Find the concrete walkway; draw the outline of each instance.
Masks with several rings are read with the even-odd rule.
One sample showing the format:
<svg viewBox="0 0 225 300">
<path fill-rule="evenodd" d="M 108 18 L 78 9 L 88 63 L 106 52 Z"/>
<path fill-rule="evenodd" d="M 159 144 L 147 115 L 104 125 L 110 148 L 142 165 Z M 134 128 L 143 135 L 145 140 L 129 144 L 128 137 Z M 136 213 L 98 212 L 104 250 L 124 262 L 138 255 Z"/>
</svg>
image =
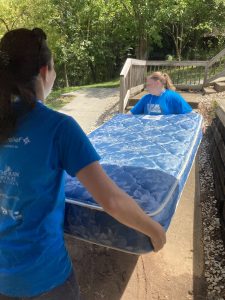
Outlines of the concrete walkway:
<svg viewBox="0 0 225 300">
<path fill-rule="evenodd" d="M 121 252 L 90 244 L 71 238 L 67 238 L 67 244 L 76 269 L 80 285 L 82 300 L 99 300 L 103 299 L 108 300 L 164 300 L 205 299 L 204 290 L 204 282 L 202 278 L 203 266 L 203 253 L 201 245 L 201 219 L 199 199 L 198 164 L 196 161 L 193 166 L 188 180 L 185 187 L 178 207 L 167 234 L 167 243 L 163 250 L 156 254 L 152 253 L 140 256 L 131 255 Z M 76 97 L 71 103 L 66 105 L 61 111 L 72 115 L 86 132 L 90 132 L 94 127 L 100 123 L 102 116 L 114 106 L 118 101 L 118 89 L 89 89 L 79 91 L 74 94 Z"/>
<path fill-rule="evenodd" d="M 82 89 L 72 93 L 64 94 L 70 96 L 74 96 L 74 100 L 73 100 L 62 108 L 60 111 L 73 117 L 80 125 L 87 134 L 96 127 L 100 126 L 104 117 L 106 113 L 110 113 L 119 102 L 119 88 L 89 88 L 87 89 Z"/>
</svg>

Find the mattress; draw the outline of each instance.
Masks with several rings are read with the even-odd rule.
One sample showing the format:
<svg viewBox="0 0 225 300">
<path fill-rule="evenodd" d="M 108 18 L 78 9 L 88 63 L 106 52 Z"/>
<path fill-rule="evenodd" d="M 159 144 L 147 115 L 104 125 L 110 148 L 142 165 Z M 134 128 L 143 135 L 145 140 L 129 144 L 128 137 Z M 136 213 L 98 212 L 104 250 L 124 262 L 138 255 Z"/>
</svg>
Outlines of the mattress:
<svg viewBox="0 0 225 300">
<path fill-rule="evenodd" d="M 202 118 L 199 114 L 193 112 L 185 115 L 164 115 L 156 116 L 119 114 L 88 135 L 91 141 L 101 157 L 100 163 L 108 175 L 139 204 L 146 213 L 163 226 L 167 230 L 174 214 L 187 178 L 190 171 L 202 137 L 202 132 L 201 128 Z M 150 239 L 143 234 L 120 223 L 104 212 L 103 208 L 95 201 L 78 180 L 67 175 L 65 188 L 66 194 L 66 200 L 64 232 L 79 239 L 104 246 L 139 255 L 153 250 Z"/>
</svg>

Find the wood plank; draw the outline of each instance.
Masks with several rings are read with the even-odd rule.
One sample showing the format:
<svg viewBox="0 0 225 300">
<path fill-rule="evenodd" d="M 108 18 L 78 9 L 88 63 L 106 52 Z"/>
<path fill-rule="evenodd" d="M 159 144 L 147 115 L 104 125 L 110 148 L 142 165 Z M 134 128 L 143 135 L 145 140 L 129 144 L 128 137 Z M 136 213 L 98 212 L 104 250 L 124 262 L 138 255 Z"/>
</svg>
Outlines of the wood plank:
<svg viewBox="0 0 225 300">
<path fill-rule="evenodd" d="M 207 79 L 204 84 L 206 84 L 206 85 L 211 82 L 217 80 L 215 79 L 219 79 L 221 77 L 225 76 L 225 70 Z"/>
<path fill-rule="evenodd" d="M 148 94 L 148 91 L 146 90 L 143 91 L 135 95 L 131 95 L 129 100 L 140 100 L 144 95 Z"/>
<path fill-rule="evenodd" d="M 208 61 L 148 61 L 145 63 L 149 66 L 203 66 L 205 67 L 208 63 Z"/>
<path fill-rule="evenodd" d="M 183 84 L 174 84 L 177 89 L 182 90 L 190 90 L 201 91 L 202 89 L 202 84 L 193 85 Z"/>
<path fill-rule="evenodd" d="M 129 101 L 130 94 L 130 90 L 128 90 L 123 100 L 123 101 L 120 102 L 119 112 L 122 114 L 123 114 Z"/>
<path fill-rule="evenodd" d="M 225 49 L 224 49 L 220 52 L 208 62 L 208 67 L 215 63 L 216 61 L 225 55 Z"/>
<path fill-rule="evenodd" d="M 142 84 L 137 86 L 136 86 L 130 89 L 130 93 L 131 97 L 133 94 L 135 98 L 135 94 L 136 95 L 143 91 L 144 87 L 144 84 Z"/>
<path fill-rule="evenodd" d="M 223 124 L 219 118 L 217 117 L 214 119 L 215 121 L 216 126 L 219 131 L 221 135 L 223 140 L 225 141 L 225 132 Z"/>
<path fill-rule="evenodd" d="M 217 148 L 218 147 L 215 147 L 214 152 L 212 158 L 213 163 L 214 161 L 214 170 L 217 171 L 220 178 L 223 192 L 225 195 L 225 171 L 224 166 L 222 162 L 220 154 Z"/>
<path fill-rule="evenodd" d="M 221 99 L 217 101 L 218 105 L 219 105 L 216 109 L 216 114 L 218 118 L 219 118 L 225 128 L 225 99 L 221 100 Z"/>
<path fill-rule="evenodd" d="M 147 62 L 146 60 L 131 59 L 132 63 L 132 65 L 136 65 L 141 66 L 139 65 L 146 66 Z"/>
<path fill-rule="evenodd" d="M 212 130 L 213 136 L 215 143 L 216 146 L 219 151 L 223 165 L 225 166 L 225 146 L 223 138 L 215 124 L 216 123 L 212 124 Z"/>
<path fill-rule="evenodd" d="M 217 200 L 221 202 L 225 202 L 225 196 L 222 186 L 221 179 L 218 172 L 216 171 L 214 162 L 213 161 L 212 168 L 213 166 L 213 171 L 215 183 L 215 192 Z"/>
<path fill-rule="evenodd" d="M 214 85 L 214 87 L 217 92 L 221 92 L 225 91 L 225 82 L 215 82 Z"/>
<path fill-rule="evenodd" d="M 210 95 L 208 94 L 216 94 L 217 93 L 215 89 L 213 87 L 209 86 L 210 87 L 205 87 L 203 88 L 203 92 L 204 96 L 206 94 Z"/>
<path fill-rule="evenodd" d="M 123 75 L 120 75 L 120 93 L 119 108 L 119 112 L 122 113 L 123 113 L 124 105 L 123 106 L 125 94 L 125 80 Z"/>
<path fill-rule="evenodd" d="M 132 64 L 132 60 L 129 58 L 128 58 L 125 63 L 120 74 L 120 76 L 124 76 L 124 78 L 127 74 Z"/>
<path fill-rule="evenodd" d="M 180 93 L 183 98 L 190 104 L 193 109 L 197 109 L 198 108 L 199 100 L 200 99 L 202 95 L 200 94 L 193 93 L 189 92 L 177 92 Z M 130 106 L 134 106 L 144 95 L 148 94 L 148 92 L 149 91 L 145 90 L 140 93 L 135 95 L 131 95 L 129 99 L 128 105 Z"/>
</svg>

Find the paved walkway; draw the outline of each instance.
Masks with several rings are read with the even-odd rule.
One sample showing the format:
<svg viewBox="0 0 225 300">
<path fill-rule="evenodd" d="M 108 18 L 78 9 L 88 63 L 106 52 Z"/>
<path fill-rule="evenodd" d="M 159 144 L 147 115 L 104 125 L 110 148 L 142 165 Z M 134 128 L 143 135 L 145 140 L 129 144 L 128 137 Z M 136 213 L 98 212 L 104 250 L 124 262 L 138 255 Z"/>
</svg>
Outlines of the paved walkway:
<svg viewBox="0 0 225 300">
<path fill-rule="evenodd" d="M 62 108 L 60 111 L 67 114 L 72 116 L 80 125 L 86 133 L 88 133 L 98 126 L 100 126 L 106 115 L 110 113 L 118 104 L 119 100 L 119 88 L 89 88 L 87 89 L 82 89 L 72 93 L 68 93 L 69 96 L 74 96 L 74 100 L 73 100 Z"/>
<path fill-rule="evenodd" d="M 76 269 L 80 285 L 82 300 L 99 300 L 103 299 L 108 300 L 164 300 L 205 299 L 202 277 L 203 260 L 201 244 L 201 218 L 199 200 L 199 190 L 197 164 L 195 163 L 192 169 L 181 198 L 180 203 L 171 224 L 167 234 L 167 243 L 163 250 L 156 254 L 152 253 L 140 256 L 131 255 L 121 252 L 97 246 L 74 239 L 67 239 L 67 244 Z M 118 102 L 119 93 L 118 89 L 86 89 L 74 93 L 75 99 L 60 110 L 74 117 L 85 131 L 89 132 L 101 123 L 107 113 L 113 110 Z"/>
</svg>

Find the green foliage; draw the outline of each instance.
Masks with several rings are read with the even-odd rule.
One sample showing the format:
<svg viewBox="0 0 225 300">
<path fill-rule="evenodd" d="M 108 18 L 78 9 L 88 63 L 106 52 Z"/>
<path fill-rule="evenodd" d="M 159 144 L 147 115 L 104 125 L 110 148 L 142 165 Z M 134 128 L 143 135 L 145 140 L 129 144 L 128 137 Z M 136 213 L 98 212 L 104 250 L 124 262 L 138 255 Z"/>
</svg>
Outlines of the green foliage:
<svg viewBox="0 0 225 300">
<path fill-rule="evenodd" d="M 57 74 L 56 87 L 75 86 L 106 81 L 118 77 L 127 56 L 143 59 L 151 58 L 153 52 L 159 57 L 158 49 L 161 49 L 161 57 L 165 58 L 167 53 L 171 53 L 170 59 L 176 55 L 176 59 L 188 58 L 199 59 L 208 59 L 224 47 L 225 1 L 221 0 L 112 0 L 35 0 L 31 1 L 25 0 L 0 0 L 0 36 L 12 28 L 25 27 L 41 27 L 47 32 L 49 45 L 53 52 Z"/>
<path fill-rule="evenodd" d="M 218 0 L 181 0 L 177 1 L 171 0 L 163 0 L 161 4 L 162 6 L 158 15 L 158 22 L 171 38 L 175 47 L 177 59 L 181 60 L 184 50 L 187 54 L 189 48 L 196 48 L 198 51 L 202 47 L 201 43 L 204 37 L 214 33 L 218 34 L 221 30 L 224 32 L 223 28 L 225 21 L 225 17 L 224 13 L 225 9 L 225 2 Z"/>
</svg>

